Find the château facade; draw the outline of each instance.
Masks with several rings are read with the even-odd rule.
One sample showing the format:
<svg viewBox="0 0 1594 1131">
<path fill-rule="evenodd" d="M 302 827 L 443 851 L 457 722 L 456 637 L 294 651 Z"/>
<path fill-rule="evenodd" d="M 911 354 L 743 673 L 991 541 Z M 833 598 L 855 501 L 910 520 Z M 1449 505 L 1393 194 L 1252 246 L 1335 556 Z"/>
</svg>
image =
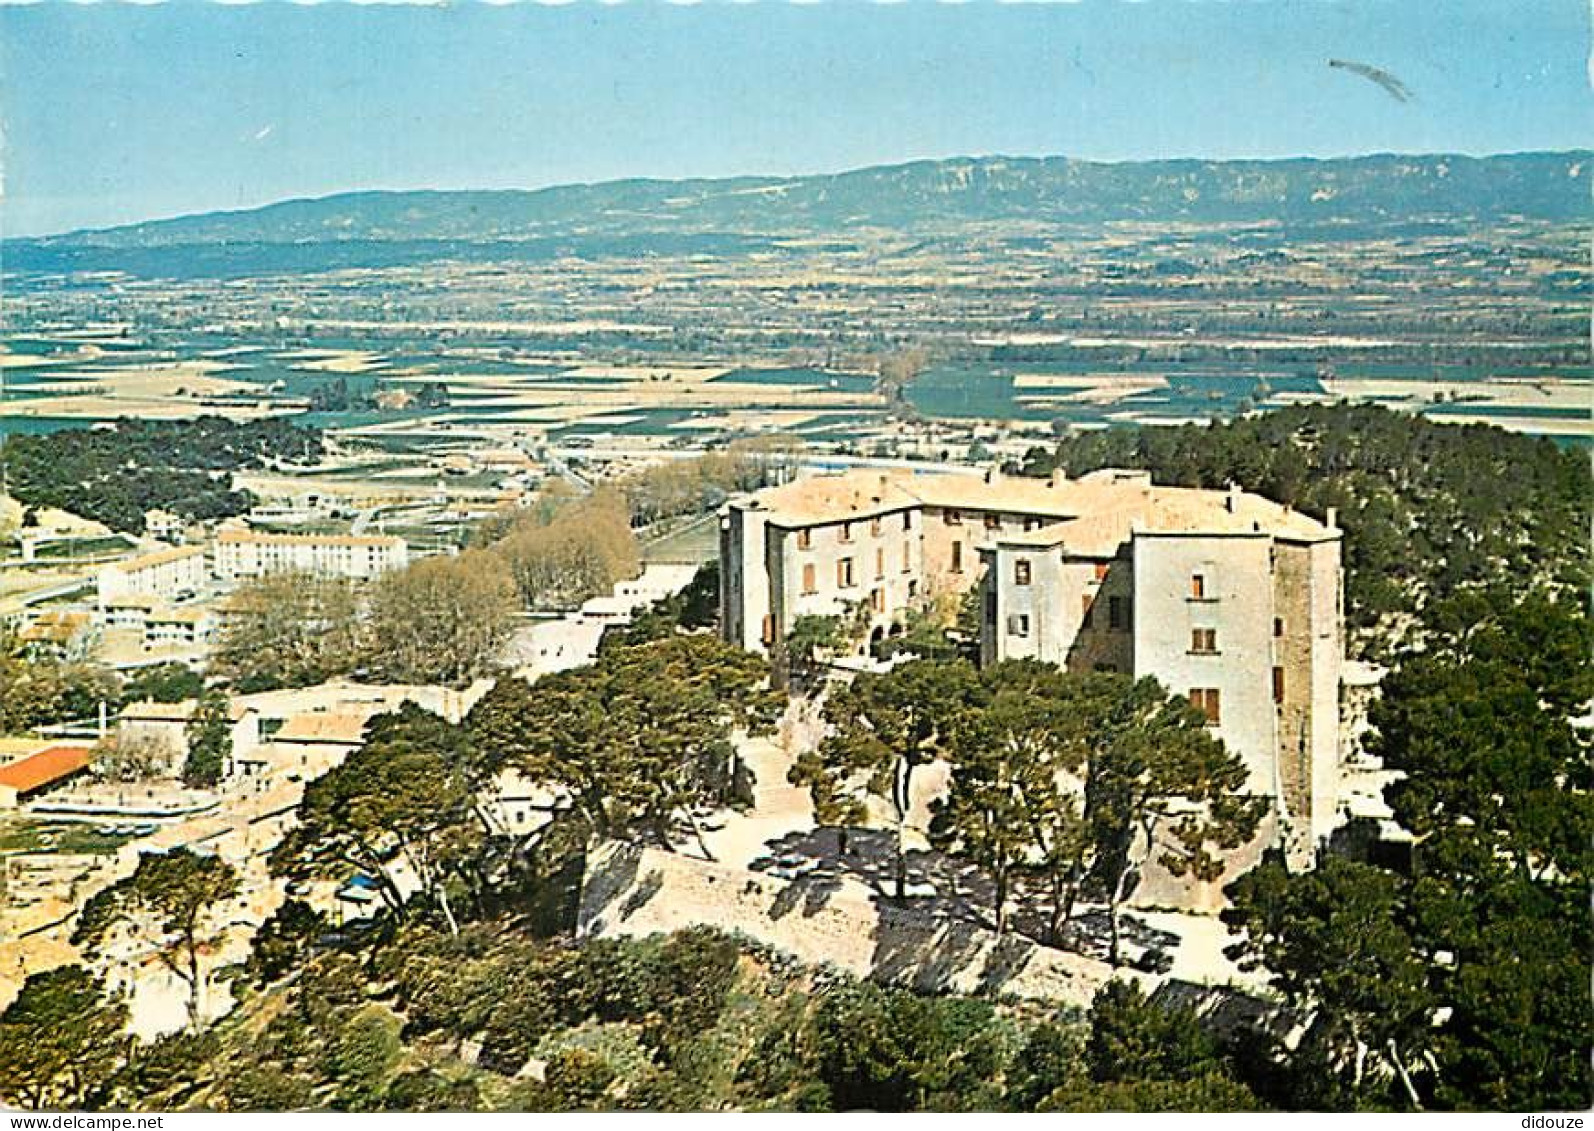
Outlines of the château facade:
<svg viewBox="0 0 1594 1131">
<path fill-rule="evenodd" d="M 1341 535 L 1332 512 L 1321 521 L 1235 487 L 1224 491 L 1156 486 L 1147 472 L 1106 469 L 1076 479 L 865 472 L 806 477 L 730 503 L 721 516 L 721 621 L 726 639 L 755 652 L 777 649 L 800 615 L 857 615 L 875 642 L 901 631 L 908 611 L 941 597 L 979 590 L 982 662 L 1032 656 L 1075 671 L 1110 670 L 1157 678 L 1168 690 L 1187 696 L 1249 769 L 1248 790 L 1270 797 L 1298 853 L 1327 836 L 1334 823 L 1339 764 L 1339 686 L 1343 647 Z"/>
</svg>

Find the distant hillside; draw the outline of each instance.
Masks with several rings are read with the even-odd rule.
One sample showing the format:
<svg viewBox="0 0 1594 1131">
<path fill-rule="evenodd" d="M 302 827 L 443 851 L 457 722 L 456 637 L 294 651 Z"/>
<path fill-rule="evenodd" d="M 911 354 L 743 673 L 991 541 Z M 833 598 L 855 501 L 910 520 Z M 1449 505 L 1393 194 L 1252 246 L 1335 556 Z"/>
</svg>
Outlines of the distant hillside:
<svg viewBox="0 0 1594 1131">
<path fill-rule="evenodd" d="M 939 224 L 1021 219 L 1066 224 L 1132 219 L 1208 222 L 1276 220 L 1289 224 L 1430 219 L 1497 219 L 1512 215 L 1565 221 L 1589 216 L 1591 152 L 1519 154 L 1489 157 L 1379 155 L 1352 159 L 1212 162 L 1192 160 L 1105 164 L 1057 158 L 958 158 L 803 177 L 668 181 L 634 180 L 527 191 L 363 192 L 30 240 L 9 241 L 5 266 L 15 270 L 96 251 L 221 244 L 280 244 L 438 241 L 450 243 L 557 240 L 602 240 L 712 233 L 837 232 L 869 227 L 905 229 Z"/>
</svg>

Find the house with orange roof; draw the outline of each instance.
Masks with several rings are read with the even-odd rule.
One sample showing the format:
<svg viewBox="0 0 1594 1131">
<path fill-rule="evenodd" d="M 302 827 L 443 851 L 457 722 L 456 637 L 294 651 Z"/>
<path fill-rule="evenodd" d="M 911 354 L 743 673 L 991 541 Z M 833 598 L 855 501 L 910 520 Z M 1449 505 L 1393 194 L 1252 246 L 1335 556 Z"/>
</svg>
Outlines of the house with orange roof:
<svg viewBox="0 0 1594 1131">
<path fill-rule="evenodd" d="M 91 747 L 78 745 L 52 745 L 0 766 L 0 809 L 12 809 L 85 771 L 90 765 L 92 754 Z"/>
</svg>

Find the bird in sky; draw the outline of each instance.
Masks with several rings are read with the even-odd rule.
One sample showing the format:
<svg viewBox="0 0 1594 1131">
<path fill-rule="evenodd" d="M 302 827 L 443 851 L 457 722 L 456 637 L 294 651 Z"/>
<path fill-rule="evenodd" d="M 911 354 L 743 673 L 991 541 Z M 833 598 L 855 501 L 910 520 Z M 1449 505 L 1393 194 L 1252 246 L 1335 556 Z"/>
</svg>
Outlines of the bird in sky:
<svg viewBox="0 0 1594 1131">
<path fill-rule="evenodd" d="M 1414 96 L 1408 87 L 1398 78 L 1385 70 L 1365 63 L 1331 58 L 1328 62 L 1329 67 L 1347 71 L 1363 77 L 1376 84 L 1398 101 L 1403 103 L 1411 101 Z"/>
</svg>

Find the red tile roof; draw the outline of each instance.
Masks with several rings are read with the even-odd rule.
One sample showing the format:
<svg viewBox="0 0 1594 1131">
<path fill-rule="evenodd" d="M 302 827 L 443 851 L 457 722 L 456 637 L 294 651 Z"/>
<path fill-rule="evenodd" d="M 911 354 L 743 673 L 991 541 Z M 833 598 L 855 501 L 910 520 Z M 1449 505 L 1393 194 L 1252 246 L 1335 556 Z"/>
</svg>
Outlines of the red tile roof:
<svg viewBox="0 0 1594 1131">
<path fill-rule="evenodd" d="M 91 748 L 79 746 L 54 746 L 0 768 L 0 787 L 11 787 L 19 793 L 25 793 L 60 780 L 87 767 L 90 761 Z"/>
</svg>

